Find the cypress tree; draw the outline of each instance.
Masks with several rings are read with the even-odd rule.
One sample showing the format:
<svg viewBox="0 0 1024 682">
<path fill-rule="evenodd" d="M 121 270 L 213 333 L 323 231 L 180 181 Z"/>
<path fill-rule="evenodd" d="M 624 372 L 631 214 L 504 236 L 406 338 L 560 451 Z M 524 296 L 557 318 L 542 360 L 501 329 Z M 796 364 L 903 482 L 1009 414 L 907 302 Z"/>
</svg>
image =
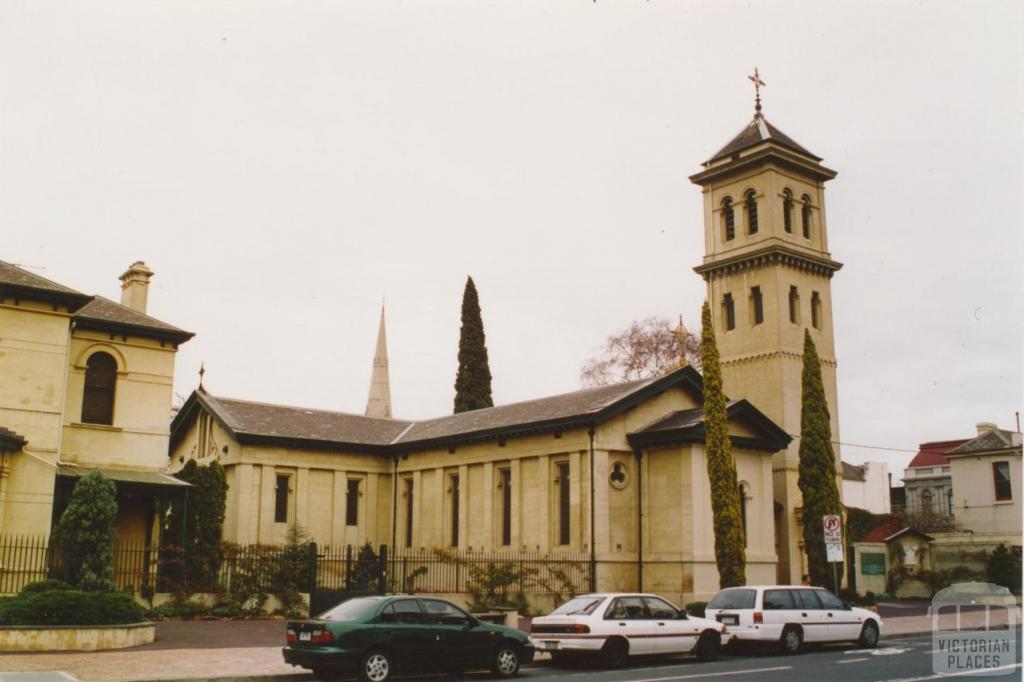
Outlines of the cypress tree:
<svg viewBox="0 0 1024 682">
<path fill-rule="evenodd" d="M 186 584 L 199 591 L 210 590 L 216 586 L 217 578 L 223 558 L 221 543 L 223 522 L 225 517 L 227 485 L 225 472 L 220 462 L 212 461 L 209 465 L 200 466 L 192 459 L 174 476 L 195 486 L 190 490 L 185 523 L 184 563 Z"/>
<path fill-rule="evenodd" d="M 840 515 L 841 504 L 836 482 L 836 470 L 835 457 L 831 439 L 830 416 L 823 385 L 819 358 L 809 331 L 805 329 L 803 360 L 801 426 L 799 453 L 799 474 L 798 483 L 803 499 L 803 524 L 804 546 L 808 561 L 808 573 L 814 585 L 831 585 L 834 572 L 827 561 L 823 532 L 823 515 Z"/>
<path fill-rule="evenodd" d="M 113 568 L 116 533 L 114 523 L 118 509 L 115 484 L 96 469 L 76 482 L 71 498 L 54 531 L 54 543 L 58 550 L 65 580 L 81 590 L 113 590 L 115 586 Z"/>
<path fill-rule="evenodd" d="M 701 359 L 703 372 L 703 400 L 705 431 L 705 448 L 712 506 L 715 541 L 715 555 L 722 588 L 745 585 L 745 557 L 741 511 L 735 463 L 731 450 L 728 428 L 728 418 L 717 347 L 709 303 L 705 301 L 702 311 Z"/>
<path fill-rule="evenodd" d="M 492 406 L 491 379 L 485 337 L 477 291 L 472 277 L 467 277 L 462 304 L 460 338 L 458 356 L 458 368 L 455 386 L 454 412 L 458 413 Z"/>
</svg>

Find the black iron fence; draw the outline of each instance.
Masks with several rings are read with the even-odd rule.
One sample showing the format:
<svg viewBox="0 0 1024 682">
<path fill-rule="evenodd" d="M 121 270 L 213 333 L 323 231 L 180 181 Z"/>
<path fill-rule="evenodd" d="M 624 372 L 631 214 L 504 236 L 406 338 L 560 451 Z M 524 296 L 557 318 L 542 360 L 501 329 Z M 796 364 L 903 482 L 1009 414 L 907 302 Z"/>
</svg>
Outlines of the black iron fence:
<svg viewBox="0 0 1024 682">
<path fill-rule="evenodd" d="M 139 543 L 124 542 L 114 545 L 114 583 L 119 590 L 163 592 L 184 588 L 193 592 L 280 591 L 286 587 L 302 592 L 345 591 L 463 593 L 574 593 L 590 589 L 591 564 L 587 553 L 559 552 L 462 551 L 451 549 L 401 549 L 393 553 L 387 547 L 319 546 L 314 543 L 286 546 L 224 544 L 216 556 L 198 563 L 182 549 L 156 547 Z M 0 535 L 0 594 L 16 593 L 29 583 L 61 575 L 60 560 L 45 536 Z"/>
</svg>

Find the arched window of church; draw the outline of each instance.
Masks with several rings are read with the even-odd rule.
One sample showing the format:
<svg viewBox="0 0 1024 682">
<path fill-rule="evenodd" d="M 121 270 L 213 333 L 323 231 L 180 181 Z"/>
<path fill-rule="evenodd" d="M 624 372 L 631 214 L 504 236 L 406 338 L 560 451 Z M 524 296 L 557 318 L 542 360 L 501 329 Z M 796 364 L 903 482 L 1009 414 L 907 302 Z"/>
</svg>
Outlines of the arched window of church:
<svg viewBox="0 0 1024 682">
<path fill-rule="evenodd" d="M 747 216 L 748 234 L 756 234 L 758 231 L 758 222 L 757 205 L 754 190 L 748 190 L 745 195 L 744 200 Z"/>
<path fill-rule="evenodd" d="M 810 239 L 811 235 L 811 213 L 812 209 L 809 196 L 805 195 L 802 198 L 802 229 L 804 238 Z"/>
<path fill-rule="evenodd" d="M 735 328 L 735 308 L 733 298 L 731 293 L 726 293 L 723 298 L 722 306 L 723 310 L 723 317 L 726 331 L 731 330 Z"/>
<path fill-rule="evenodd" d="M 734 239 L 735 235 L 735 223 L 733 203 L 731 197 L 726 197 L 722 202 L 723 229 L 724 233 L 724 241 L 729 241 Z"/>
<path fill-rule="evenodd" d="M 921 511 L 927 513 L 931 512 L 933 509 L 933 498 L 932 491 L 926 488 L 921 493 Z"/>
<path fill-rule="evenodd" d="M 784 228 L 787 233 L 792 233 L 793 194 L 788 188 L 784 190 L 783 208 Z"/>
<path fill-rule="evenodd" d="M 797 286 L 791 286 L 789 290 L 789 318 L 791 323 L 795 324 L 799 324 L 800 319 L 799 316 L 799 296 Z"/>
<path fill-rule="evenodd" d="M 83 397 L 82 414 L 81 418 L 83 423 L 112 425 L 113 419 L 117 369 L 117 363 L 110 354 L 103 352 L 96 352 L 89 357 L 86 364 L 85 383 Z"/>
</svg>

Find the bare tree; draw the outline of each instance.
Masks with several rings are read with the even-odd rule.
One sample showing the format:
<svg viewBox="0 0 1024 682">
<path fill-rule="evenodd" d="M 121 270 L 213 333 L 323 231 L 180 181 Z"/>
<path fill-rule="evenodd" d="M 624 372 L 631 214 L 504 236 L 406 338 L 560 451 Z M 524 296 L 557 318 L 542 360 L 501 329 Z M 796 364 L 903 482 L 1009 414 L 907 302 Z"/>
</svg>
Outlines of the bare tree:
<svg viewBox="0 0 1024 682">
<path fill-rule="evenodd" d="M 686 364 L 700 369 L 700 338 L 687 331 L 680 316 L 678 325 L 674 329 L 668 319 L 654 317 L 632 322 L 625 330 L 608 337 L 604 345 L 583 363 L 580 376 L 583 386 L 600 386 L 648 378 L 663 374 Z"/>
</svg>

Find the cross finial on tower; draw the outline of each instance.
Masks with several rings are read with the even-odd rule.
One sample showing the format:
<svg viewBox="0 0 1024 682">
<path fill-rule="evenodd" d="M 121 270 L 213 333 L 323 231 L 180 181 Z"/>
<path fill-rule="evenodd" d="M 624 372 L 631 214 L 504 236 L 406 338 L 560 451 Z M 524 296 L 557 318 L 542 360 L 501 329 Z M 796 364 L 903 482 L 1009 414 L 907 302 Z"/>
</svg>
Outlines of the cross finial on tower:
<svg viewBox="0 0 1024 682">
<path fill-rule="evenodd" d="M 204 375 L 206 372 L 205 368 L 204 363 L 201 363 L 201 366 L 198 372 L 199 376 L 199 384 L 198 388 L 200 391 L 204 391 L 203 381 Z"/>
<path fill-rule="evenodd" d="M 757 67 L 756 67 L 753 75 L 748 76 L 748 79 L 754 83 L 755 89 L 755 109 L 756 115 L 760 115 L 761 110 L 760 87 L 767 85 L 760 77 Z"/>
</svg>

